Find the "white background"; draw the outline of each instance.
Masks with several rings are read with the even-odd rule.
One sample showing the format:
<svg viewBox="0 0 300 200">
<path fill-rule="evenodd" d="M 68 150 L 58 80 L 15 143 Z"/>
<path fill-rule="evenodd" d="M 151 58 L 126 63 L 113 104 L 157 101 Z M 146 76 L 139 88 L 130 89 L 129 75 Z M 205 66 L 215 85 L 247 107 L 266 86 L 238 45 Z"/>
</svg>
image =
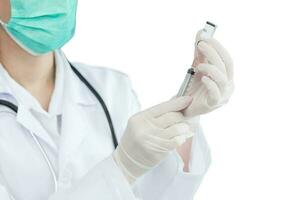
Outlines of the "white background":
<svg viewBox="0 0 300 200">
<path fill-rule="evenodd" d="M 291 200 L 300 200 L 300 105 L 300 83 L 299 79 L 300 73 L 299 50 L 300 42 L 299 7 L 297 0 L 272 1 L 254 0 L 249 1 L 233 0 L 222 1 L 212 0 L 203 1 L 197 0 L 153 0 L 149 1 L 137 0 L 113 0 L 105 1 L 79 0 L 78 21 L 76 37 L 66 46 L 65 50 L 70 59 L 96 65 L 112 67 L 127 73 L 131 78 L 134 87 L 144 108 L 154 105 L 168 99 L 176 93 L 193 58 L 193 46 L 195 34 L 207 20 L 217 23 L 219 27 L 215 36 L 228 50 L 234 59 L 235 65 L 235 76 L 236 90 L 229 104 L 218 110 L 202 117 L 202 124 L 212 150 L 213 162 L 195 198 L 206 200 L 218 200 L 222 199 L 239 200 L 267 199 L 278 200 L 286 199 Z"/>
</svg>

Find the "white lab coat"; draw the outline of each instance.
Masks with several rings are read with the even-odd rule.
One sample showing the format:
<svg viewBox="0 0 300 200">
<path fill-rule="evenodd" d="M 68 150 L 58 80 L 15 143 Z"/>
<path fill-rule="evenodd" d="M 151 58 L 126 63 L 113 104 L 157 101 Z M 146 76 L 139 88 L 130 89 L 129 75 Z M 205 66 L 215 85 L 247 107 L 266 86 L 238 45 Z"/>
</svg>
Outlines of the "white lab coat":
<svg viewBox="0 0 300 200">
<path fill-rule="evenodd" d="M 53 181 L 47 165 L 41 153 L 28 132 L 32 131 L 43 144 L 48 145 L 50 150 L 54 143 L 38 121 L 25 106 L 16 101 L 5 81 L 0 77 L 0 99 L 6 99 L 18 104 L 19 108 L 17 115 L 5 107 L 0 106 L 0 200 L 9 200 L 12 195 L 17 200 L 133 200 L 137 199 L 148 200 L 191 200 L 196 192 L 203 177 L 206 172 L 210 162 L 210 153 L 199 123 L 195 122 L 195 128 L 197 132 L 193 139 L 192 153 L 189 173 L 183 172 L 183 163 L 179 155 L 174 151 L 160 164 L 136 181 L 134 185 L 129 185 L 114 161 L 111 155 L 114 149 L 107 121 L 101 106 L 94 96 L 72 71 L 61 51 L 56 51 L 55 56 L 63 58 L 65 67 L 64 80 L 64 91 L 61 134 L 59 150 L 57 155 L 58 163 L 57 169 L 58 183 L 58 192 L 53 193 Z M 103 98 L 110 112 L 117 136 L 119 141 L 124 131 L 129 117 L 140 110 L 140 106 L 138 100 L 133 90 L 128 76 L 123 73 L 108 68 L 91 66 L 78 63 L 73 64 L 97 90 Z"/>
</svg>

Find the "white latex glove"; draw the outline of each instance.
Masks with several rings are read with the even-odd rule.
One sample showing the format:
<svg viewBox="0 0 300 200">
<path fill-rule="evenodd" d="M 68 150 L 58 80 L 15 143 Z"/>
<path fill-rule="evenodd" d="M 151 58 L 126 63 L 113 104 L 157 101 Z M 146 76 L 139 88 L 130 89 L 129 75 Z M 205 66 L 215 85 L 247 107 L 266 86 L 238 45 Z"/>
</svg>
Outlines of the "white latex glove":
<svg viewBox="0 0 300 200">
<path fill-rule="evenodd" d="M 210 39 L 201 39 L 201 31 L 199 31 L 196 36 L 194 61 L 192 66 L 195 68 L 196 73 L 186 93 L 188 95 L 193 97 L 193 101 L 189 107 L 184 111 L 184 115 L 188 117 L 192 117 L 210 112 L 223 105 L 227 103 L 234 90 L 233 75 L 233 63 L 231 58 L 229 54 L 221 44 L 216 40 L 212 38 Z"/>
<path fill-rule="evenodd" d="M 180 97 L 163 103 L 136 114 L 129 119 L 126 130 L 116 150 L 114 151 L 113 156 L 117 164 L 129 182 L 131 183 L 158 164 L 167 156 L 169 152 L 175 149 L 184 143 L 188 138 L 193 136 L 194 134 L 190 129 L 189 124 L 184 122 L 184 117 L 181 111 L 191 104 L 192 98 L 187 96 L 185 97 Z"/>
</svg>

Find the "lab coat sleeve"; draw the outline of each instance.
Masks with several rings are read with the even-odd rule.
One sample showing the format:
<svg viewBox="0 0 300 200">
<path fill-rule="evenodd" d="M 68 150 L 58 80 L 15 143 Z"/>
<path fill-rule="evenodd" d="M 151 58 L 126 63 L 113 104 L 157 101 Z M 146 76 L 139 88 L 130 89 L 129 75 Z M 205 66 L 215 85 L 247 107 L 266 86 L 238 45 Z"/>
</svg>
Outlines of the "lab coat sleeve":
<svg viewBox="0 0 300 200">
<path fill-rule="evenodd" d="M 199 121 L 193 125 L 196 130 L 196 135 L 193 137 L 192 148 L 190 163 L 190 172 L 184 172 L 183 170 L 184 164 L 180 156 L 176 151 L 172 152 L 168 158 L 155 169 L 153 170 L 152 174 L 147 174 L 144 178 L 141 190 L 142 190 L 142 195 L 144 200 L 156 199 L 159 200 L 181 200 L 183 199 L 188 200 L 192 200 L 200 185 L 206 173 L 211 161 L 210 157 L 210 153 L 200 125 Z M 146 189 L 151 187 L 152 192 Z M 157 183 L 161 184 L 159 188 L 156 184 Z"/>
<path fill-rule="evenodd" d="M 183 200 L 181 199 L 192 200 L 199 187 L 200 184 L 204 177 L 211 162 L 210 151 L 203 133 L 199 116 L 189 120 L 189 122 L 196 133 L 194 137 L 193 136 L 190 164 L 190 172 L 183 172 L 184 163 L 179 155 L 176 151 L 170 153 L 170 155 L 162 162 L 147 174 L 137 180 L 133 187 L 134 192 L 137 197 L 144 200 Z M 132 90 L 131 100 L 132 112 L 133 114 L 140 110 L 140 104 L 135 92 Z"/>
</svg>

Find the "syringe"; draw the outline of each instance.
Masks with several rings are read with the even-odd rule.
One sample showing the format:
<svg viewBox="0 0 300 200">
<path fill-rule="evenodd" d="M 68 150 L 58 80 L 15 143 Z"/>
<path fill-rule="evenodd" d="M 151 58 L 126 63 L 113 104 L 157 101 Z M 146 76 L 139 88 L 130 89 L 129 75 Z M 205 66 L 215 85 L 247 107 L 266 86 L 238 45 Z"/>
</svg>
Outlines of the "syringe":
<svg viewBox="0 0 300 200">
<path fill-rule="evenodd" d="M 195 73 L 195 69 L 192 67 L 188 69 L 187 73 L 183 82 L 177 95 L 177 97 L 184 96 L 186 93 L 191 81 L 192 80 Z M 206 22 L 204 29 L 202 29 L 201 35 L 201 39 L 208 39 L 212 37 L 213 37 L 214 34 L 217 27 L 216 25 L 210 22 Z M 201 40 L 197 41 L 196 42 L 197 46 Z"/>
</svg>

